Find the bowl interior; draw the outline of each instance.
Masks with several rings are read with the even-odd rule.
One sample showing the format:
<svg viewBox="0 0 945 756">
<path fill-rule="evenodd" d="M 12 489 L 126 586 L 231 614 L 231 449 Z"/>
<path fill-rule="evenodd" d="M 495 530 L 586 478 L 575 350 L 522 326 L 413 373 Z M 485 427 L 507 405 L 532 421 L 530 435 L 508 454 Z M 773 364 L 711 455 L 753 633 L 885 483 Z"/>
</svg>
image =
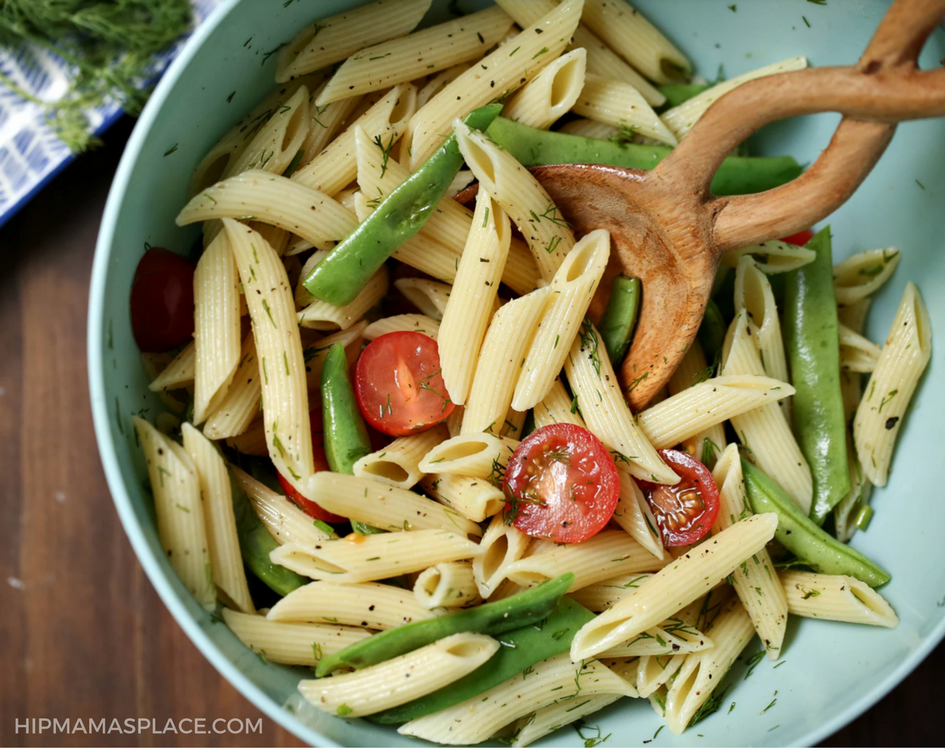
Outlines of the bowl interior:
<svg viewBox="0 0 945 756">
<path fill-rule="evenodd" d="M 102 225 L 93 274 L 89 323 L 90 377 L 95 425 L 105 469 L 121 519 L 150 579 L 177 620 L 211 662 L 264 712 L 303 739 L 318 745 L 413 745 L 388 728 L 321 715 L 299 700 L 294 688 L 302 672 L 263 662 L 191 600 L 163 557 L 155 526 L 143 458 L 136 446 L 130 416 L 139 411 L 152 418 L 158 410 L 131 334 L 127 296 L 145 242 L 184 251 L 195 240 L 196 228 L 178 229 L 172 220 L 185 202 L 187 182 L 194 166 L 222 134 L 272 87 L 276 56 L 268 55 L 306 23 L 363 3 L 325 0 L 317 4 L 229 0 L 197 33 L 163 80 L 134 131 L 115 180 Z M 663 731 L 652 746 L 806 745 L 824 738 L 880 698 L 932 649 L 945 632 L 945 560 L 930 510 L 938 500 L 936 467 L 945 461 L 936 418 L 945 417 L 945 393 L 933 390 L 945 377 L 942 357 L 936 352 L 899 440 L 890 487 L 872 495 L 876 515 L 868 532 L 856 534 L 854 545 L 886 567 L 895 577 L 883 593 L 902 619 L 896 631 L 792 618 L 781 665 L 761 663 L 747 680 L 740 662 L 723 684 L 729 687 L 721 711 L 679 737 Z M 940 212 L 945 183 L 945 120 L 903 124 L 885 155 L 856 195 L 828 220 L 833 230 L 835 259 L 874 247 L 899 246 L 904 254 L 897 272 L 872 306 L 866 335 L 881 343 L 907 280 L 917 282 L 928 306 L 934 330 L 945 334 L 945 215 Z M 638 0 L 636 5 L 693 59 L 699 72 L 713 80 L 719 71 L 728 77 L 795 55 L 807 55 L 815 65 L 849 64 L 858 58 L 887 5 L 883 0 L 851 0 L 823 5 L 762 0 L 729 6 L 725 0 Z M 828 114 L 770 126 L 753 140 L 765 154 L 790 154 L 811 163 L 827 143 L 839 117 Z M 645 701 L 627 700 L 589 719 L 612 737 L 606 745 L 639 745 L 650 740 L 661 723 Z M 938 28 L 922 54 L 923 66 L 932 68 L 945 56 L 945 34 Z M 541 745 L 581 746 L 579 737 L 567 727 Z M 447 0 L 436 0 L 428 21 L 449 18 Z M 467 12 L 491 3 L 463 1 Z"/>
</svg>

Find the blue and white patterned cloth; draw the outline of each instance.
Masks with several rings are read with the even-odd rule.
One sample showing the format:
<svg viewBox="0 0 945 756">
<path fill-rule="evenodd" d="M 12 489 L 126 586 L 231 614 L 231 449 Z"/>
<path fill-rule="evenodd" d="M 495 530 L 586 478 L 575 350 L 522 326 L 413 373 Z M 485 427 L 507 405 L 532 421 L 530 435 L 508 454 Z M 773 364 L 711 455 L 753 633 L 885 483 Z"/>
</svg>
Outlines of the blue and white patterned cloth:
<svg viewBox="0 0 945 756">
<path fill-rule="evenodd" d="M 0 82 L 0 227 L 36 194 L 51 178 L 72 161 L 73 157 L 66 145 L 59 140 L 46 123 L 42 108 L 24 99 Z M 55 100 L 64 94 L 69 87 L 70 68 L 63 60 L 43 49 L 27 46 L 18 50 L 0 48 L 0 70 L 22 88 L 43 100 Z M 94 134 L 100 135 L 111 126 L 121 114 L 121 106 L 111 103 L 87 113 Z M 179 52 L 186 41 L 185 36 L 154 62 L 155 79 Z M 193 0 L 195 26 L 203 21 L 221 0 Z"/>
</svg>

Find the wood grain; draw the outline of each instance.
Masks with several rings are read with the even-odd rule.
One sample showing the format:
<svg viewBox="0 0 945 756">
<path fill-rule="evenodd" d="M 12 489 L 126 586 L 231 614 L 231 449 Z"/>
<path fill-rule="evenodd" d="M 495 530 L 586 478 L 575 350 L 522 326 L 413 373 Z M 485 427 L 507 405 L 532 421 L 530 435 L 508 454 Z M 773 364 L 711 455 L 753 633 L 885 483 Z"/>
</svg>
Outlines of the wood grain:
<svg viewBox="0 0 945 756">
<path fill-rule="evenodd" d="M 0 233 L 0 451 L 0 731 L 0 746 L 284 746 L 301 744 L 246 702 L 202 657 L 172 619 L 143 574 L 121 528 L 102 474 L 92 429 L 86 377 L 85 332 L 89 278 L 96 234 L 108 187 L 130 127 L 126 119 L 108 133 L 106 148 L 77 160 Z M 928 716 L 929 704 L 938 700 L 945 671 L 945 646 L 941 646 L 901 685 L 878 706 L 824 743 L 831 746 L 934 746 L 945 742 L 935 717 Z M 263 719 L 262 733 L 246 735 L 80 735 L 16 733 L 15 721 L 41 717 L 139 717 L 163 721 L 188 717 Z"/>
</svg>

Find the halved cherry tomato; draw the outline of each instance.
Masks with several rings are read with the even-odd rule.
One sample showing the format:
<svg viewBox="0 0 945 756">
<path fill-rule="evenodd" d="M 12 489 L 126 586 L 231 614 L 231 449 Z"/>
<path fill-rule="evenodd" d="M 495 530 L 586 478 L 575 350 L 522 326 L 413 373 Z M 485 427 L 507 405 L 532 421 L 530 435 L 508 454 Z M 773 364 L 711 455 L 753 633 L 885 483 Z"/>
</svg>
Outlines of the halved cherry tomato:
<svg viewBox="0 0 945 756">
<path fill-rule="evenodd" d="M 563 423 L 541 427 L 523 440 L 508 463 L 504 483 L 507 504 L 503 515 L 506 522 L 526 534 L 560 543 L 582 542 L 599 532 L 610 520 L 618 503 L 619 483 L 616 466 L 604 446 L 592 433 L 577 425 Z"/>
<path fill-rule="evenodd" d="M 281 473 L 277 472 L 279 483 L 285 495 L 297 504 L 312 517 L 326 522 L 335 523 L 347 522 L 348 518 L 343 517 L 330 513 L 323 509 L 315 502 L 304 497 Z M 330 470 L 324 448 L 324 434 L 321 408 L 310 411 L 310 418 L 314 457 L 314 468 L 316 472 Z"/>
<path fill-rule="evenodd" d="M 400 331 L 383 335 L 370 343 L 360 355 L 355 370 L 355 392 L 362 415 L 371 426 L 390 436 L 404 436 L 421 432 L 446 419 L 455 408 L 448 397 L 442 377 L 436 341 L 425 335 L 410 331 Z"/>
<path fill-rule="evenodd" d="M 804 246 L 813 238 L 814 234 L 811 230 L 805 230 L 793 235 L 781 239 L 783 242 L 797 246 Z"/>
<path fill-rule="evenodd" d="M 647 499 L 654 515 L 665 546 L 682 546 L 695 543 L 709 533 L 718 515 L 719 509 L 719 497 L 717 485 L 710 471 L 690 454 L 674 449 L 665 449 L 658 452 L 671 469 L 681 477 L 681 481 L 674 485 L 655 485 L 641 480 L 641 486 L 646 492 Z"/>
<path fill-rule="evenodd" d="M 165 352 L 180 346 L 190 339 L 194 331 L 194 305 L 193 280 L 196 266 L 184 258 L 164 248 L 150 247 L 139 261 L 132 285 L 130 303 L 132 329 L 136 343 L 143 352 Z"/>
</svg>

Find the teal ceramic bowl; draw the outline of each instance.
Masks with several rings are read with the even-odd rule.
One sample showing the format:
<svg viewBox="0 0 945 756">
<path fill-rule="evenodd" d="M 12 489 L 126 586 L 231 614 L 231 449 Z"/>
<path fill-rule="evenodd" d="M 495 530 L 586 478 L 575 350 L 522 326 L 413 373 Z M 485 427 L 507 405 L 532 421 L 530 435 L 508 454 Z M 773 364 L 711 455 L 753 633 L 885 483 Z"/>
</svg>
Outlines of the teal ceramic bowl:
<svg viewBox="0 0 945 756">
<path fill-rule="evenodd" d="M 103 464 L 119 515 L 146 573 L 172 614 L 209 661 L 241 692 L 276 722 L 313 745 L 416 746 L 389 729 L 358 721 L 347 722 L 318 713 L 300 701 L 295 691 L 301 672 L 262 662 L 192 600 L 162 555 L 147 489 L 144 462 L 133 438 L 130 414 L 142 411 L 152 418 L 158 409 L 132 337 L 128 305 L 132 277 L 145 242 L 186 251 L 194 240 L 196 228 L 178 229 L 172 220 L 184 203 L 190 171 L 218 138 L 272 86 L 276 56 L 266 56 L 306 23 L 360 4 L 353 0 L 286 3 L 282 0 L 227 0 L 198 31 L 164 77 L 135 128 L 117 173 L 105 212 L 94 265 L 89 318 L 89 368 L 94 421 Z M 889 488 L 874 493 L 875 518 L 868 532 L 857 534 L 853 544 L 885 566 L 895 577 L 883 593 L 900 615 L 901 625 L 893 630 L 793 619 L 779 667 L 763 662 L 748 679 L 738 665 L 723 685 L 731 684 L 721 710 L 679 737 L 663 731 L 652 746 L 800 746 L 819 742 L 878 701 L 910 672 L 945 635 L 945 565 L 937 513 L 941 497 L 939 472 L 945 464 L 940 428 L 945 409 L 943 352 L 937 350 L 898 443 Z M 892 245 L 902 248 L 903 262 L 872 308 L 867 332 L 872 341 L 882 342 L 906 281 L 919 283 L 939 339 L 945 335 L 945 120 L 902 124 L 886 154 L 854 197 L 830 218 L 838 260 L 861 250 Z M 723 65 L 726 77 L 795 55 L 807 55 L 815 65 L 849 64 L 857 59 L 888 4 L 880 0 L 833 0 L 826 4 L 754 0 L 731 6 L 728 0 L 638 0 L 637 5 L 695 61 L 698 71 L 712 79 Z M 792 154 L 802 161 L 813 161 L 829 140 L 838 117 L 826 114 L 771 126 L 756 141 L 766 154 Z M 642 745 L 661 724 L 647 702 L 629 700 L 592 718 L 613 736 L 605 745 Z M 921 57 L 926 68 L 945 58 L 945 33 L 937 29 Z M 578 736 L 566 727 L 541 745 L 581 746 Z M 447 18 L 447 2 L 437 0 L 431 18 Z M 465 11 L 490 3 L 463 0 Z"/>
</svg>

